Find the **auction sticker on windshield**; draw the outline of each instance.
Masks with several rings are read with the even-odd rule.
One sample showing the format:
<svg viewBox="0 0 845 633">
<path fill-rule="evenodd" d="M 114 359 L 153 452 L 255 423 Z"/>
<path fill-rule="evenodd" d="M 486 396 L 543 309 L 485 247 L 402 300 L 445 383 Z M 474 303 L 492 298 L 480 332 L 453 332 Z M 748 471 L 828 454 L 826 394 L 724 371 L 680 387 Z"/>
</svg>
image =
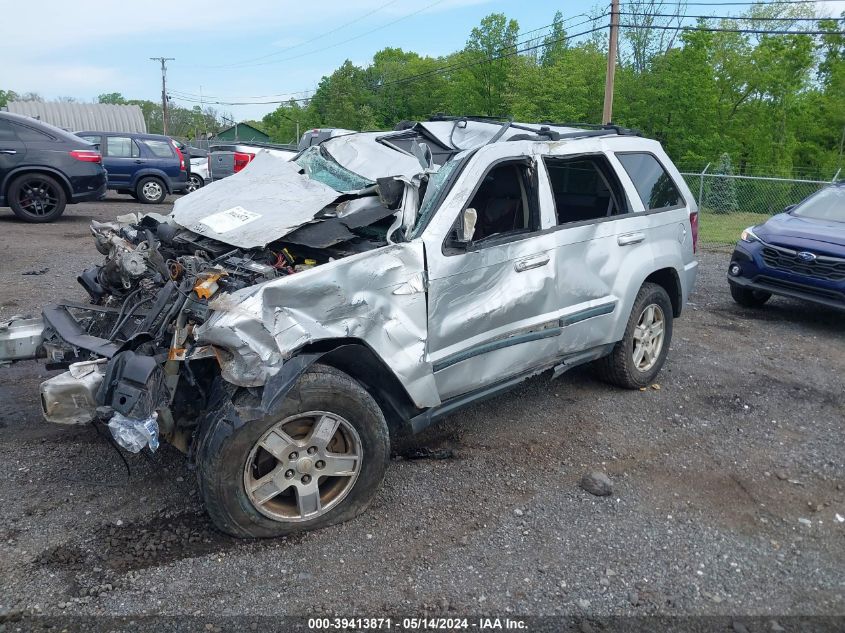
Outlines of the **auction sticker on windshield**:
<svg viewBox="0 0 845 633">
<path fill-rule="evenodd" d="M 206 217 L 201 220 L 201 223 L 216 233 L 221 234 L 228 232 L 241 227 L 261 217 L 261 215 L 247 210 L 240 206 L 236 206 L 226 210 Z"/>
</svg>

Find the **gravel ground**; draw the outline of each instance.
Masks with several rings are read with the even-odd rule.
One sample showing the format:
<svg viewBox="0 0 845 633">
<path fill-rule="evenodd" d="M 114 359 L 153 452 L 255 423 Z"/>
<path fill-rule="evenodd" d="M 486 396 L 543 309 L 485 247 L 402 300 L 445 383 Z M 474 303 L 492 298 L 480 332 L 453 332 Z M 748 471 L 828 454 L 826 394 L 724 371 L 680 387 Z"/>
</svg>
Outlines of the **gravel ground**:
<svg viewBox="0 0 845 633">
<path fill-rule="evenodd" d="M 835 515 L 845 516 L 844 344 L 841 314 L 778 298 L 756 313 L 739 308 L 731 301 L 723 275 L 730 251 L 704 250 L 698 287 L 684 316 L 678 322 L 667 364 L 653 388 L 628 393 L 599 383 L 583 368 L 555 380 L 536 378 L 510 393 L 465 410 L 423 433 L 415 442 L 423 459 L 396 456 L 371 510 L 352 522 L 308 534 L 261 542 L 236 541 L 215 532 L 203 514 L 194 479 L 181 454 L 165 445 L 154 457 L 126 455 L 130 475 L 116 451 L 90 427 L 59 428 L 40 419 L 37 385 L 48 373 L 33 361 L 0 370 L 0 614 L 237 615 L 429 613 L 450 615 L 477 613 L 559 615 L 845 615 L 845 525 Z M 83 298 L 74 275 L 99 259 L 87 230 L 90 219 L 107 220 L 142 206 L 124 197 L 112 196 L 104 202 L 70 207 L 61 221 L 45 226 L 18 224 L 8 210 L 0 210 L 0 318 L 30 312 L 55 297 Z M 591 497 L 577 483 L 589 469 L 607 472 L 615 487 L 610 497 Z"/>
</svg>

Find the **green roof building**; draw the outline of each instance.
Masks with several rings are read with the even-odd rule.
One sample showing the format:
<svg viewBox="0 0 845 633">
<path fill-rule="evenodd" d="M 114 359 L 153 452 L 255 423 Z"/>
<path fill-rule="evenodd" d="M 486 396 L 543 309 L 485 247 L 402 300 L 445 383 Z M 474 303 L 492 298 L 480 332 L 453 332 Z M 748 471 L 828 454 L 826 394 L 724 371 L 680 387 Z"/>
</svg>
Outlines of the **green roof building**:
<svg viewBox="0 0 845 633">
<path fill-rule="evenodd" d="M 234 141 L 270 142 L 270 136 L 256 128 L 246 123 L 237 123 L 237 124 L 221 131 L 215 135 L 215 140 Z"/>
</svg>

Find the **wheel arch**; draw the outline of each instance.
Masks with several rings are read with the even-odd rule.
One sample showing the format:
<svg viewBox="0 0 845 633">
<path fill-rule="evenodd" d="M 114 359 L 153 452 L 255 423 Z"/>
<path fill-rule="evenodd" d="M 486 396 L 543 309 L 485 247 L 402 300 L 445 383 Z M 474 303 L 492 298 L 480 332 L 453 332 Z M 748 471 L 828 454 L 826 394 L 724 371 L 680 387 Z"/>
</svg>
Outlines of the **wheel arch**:
<svg viewBox="0 0 845 633">
<path fill-rule="evenodd" d="M 71 185 L 68 179 L 61 171 L 45 166 L 18 166 L 7 174 L 0 188 L 2 195 L 8 205 L 8 192 L 12 182 L 19 176 L 35 173 L 38 173 L 56 178 L 62 187 L 66 197 L 66 203 L 71 204 L 73 194 Z"/>
<path fill-rule="evenodd" d="M 392 438 L 397 439 L 412 434 L 409 420 L 420 412 L 399 379 L 376 353 L 363 340 L 352 338 L 342 338 L 314 342 L 301 348 L 264 387 L 262 399 L 262 409 L 271 410 L 280 403 L 298 378 L 312 365 L 318 362 L 342 371 L 361 384 L 374 398 L 384 414 Z"/>
<path fill-rule="evenodd" d="M 669 296 L 672 307 L 673 317 L 676 318 L 681 315 L 683 304 L 683 294 L 680 277 L 676 269 L 672 267 L 668 267 L 654 271 L 646 277 L 643 283 L 653 283 L 663 287 Z"/>
<path fill-rule="evenodd" d="M 143 178 L 154 177 L 160 181 L 168 194 L 172 193 L 170 185 L 169 179 L 165 173 L 161 171 L 149 168 L 144 168 L 146 169 L 138 170 L 134 175 L 130 187 L 133 191 L 136 190 L 139 183 Z"/>
</svg>

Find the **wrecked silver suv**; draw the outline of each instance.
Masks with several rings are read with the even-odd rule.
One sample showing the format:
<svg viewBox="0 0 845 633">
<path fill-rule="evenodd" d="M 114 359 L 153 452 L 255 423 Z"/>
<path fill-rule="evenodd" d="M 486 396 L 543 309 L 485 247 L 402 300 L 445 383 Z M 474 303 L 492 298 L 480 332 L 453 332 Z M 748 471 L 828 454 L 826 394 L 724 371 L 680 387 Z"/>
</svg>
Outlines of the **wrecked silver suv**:
<svg viewBox="0 0 845 633">
<path fill-rule="evenodd" d="M 614 127 L 589 129 L 457 119 L 410 124 L 395 132 L 350 134 L 307 149 L 291 162 L 260 153 L 244 171 L 180 199 L 170 217 L 151 214 L 91 225 L 103 263 L 78 276 L 92 303 L 62 302 L 44 307 L 42 319 L 17 319 L 0 326 L 0 360 L 44 357 L 50 367 L 68 369 L 41 384 L 45 419 L 61 423 L 105 422 L 121 445 L 135 451 L 164 439 L 186 453 L 196 471 L 207 510 L 220 530 L 241 537 L 268 537 L 345 521 L 367 508 L 385 472 L 392 438 L 420 431 L 439 418 L 549 369 L 554 375 L 591 361 L 605 378 L 627 389 L 649 385 L 663 364 L 671 342 L 673 318 L 679 316 L 695 281 L 697 211 L 687 186 L 658 143 Z"/>
</svg>

